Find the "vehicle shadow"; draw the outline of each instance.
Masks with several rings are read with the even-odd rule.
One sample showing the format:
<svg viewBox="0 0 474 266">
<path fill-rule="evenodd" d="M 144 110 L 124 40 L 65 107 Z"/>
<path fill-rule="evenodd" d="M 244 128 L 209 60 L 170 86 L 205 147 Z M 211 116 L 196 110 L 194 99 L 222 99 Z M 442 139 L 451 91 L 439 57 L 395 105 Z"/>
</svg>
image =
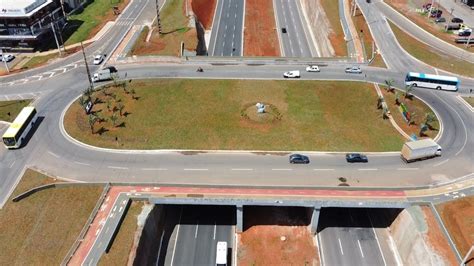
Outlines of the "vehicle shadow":
<svg viewBox="0 0 474 266">
<path fill-rule="evenodd" d="M 20 149 L 26 146 L 34 135 L 37 130 L 38 129 L 40 125 L 43 121 L 45 117 L 43 116 L 39 116 L 32 127 L 28 133 L 23 139 L 21 144 L 19 148 Z"/>
</svg>

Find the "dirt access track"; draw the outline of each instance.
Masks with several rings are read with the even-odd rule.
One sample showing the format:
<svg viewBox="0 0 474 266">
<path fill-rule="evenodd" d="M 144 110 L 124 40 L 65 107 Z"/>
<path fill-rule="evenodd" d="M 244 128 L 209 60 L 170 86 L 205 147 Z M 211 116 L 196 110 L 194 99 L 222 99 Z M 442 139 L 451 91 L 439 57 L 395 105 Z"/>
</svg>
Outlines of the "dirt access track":
<svg viewBox="0 0 474 266">
<path fill-rule="evenodd" d="M 191 2 L 191 6 L 193 11 L 201 24 L 203 25 L 204 29 L 209 30 L 211 27 L 213 23 L 213 18 L 215 10 L 217 0 L 188 0 Z"/>
</svg>

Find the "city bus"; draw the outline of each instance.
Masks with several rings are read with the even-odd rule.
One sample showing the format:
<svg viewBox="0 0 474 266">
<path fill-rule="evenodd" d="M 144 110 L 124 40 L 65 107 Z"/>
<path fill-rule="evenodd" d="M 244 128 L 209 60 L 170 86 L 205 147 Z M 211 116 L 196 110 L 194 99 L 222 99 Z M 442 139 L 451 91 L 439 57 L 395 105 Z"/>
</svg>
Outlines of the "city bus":
<svg viewBox="0 0 474 266">
<path fill-rule="evenodd" d="M 2 138 L 5 146 L 10 149 L 15 149 L 20 147 L 23 140 L 33 126 L 37 119 L 37 113 L 35 107 L 29 106 L 28 107 L 24 107 L 4 134 Z"/>
<path fill-rule="evenodd" d="M 226 266 L 227 264 L 227 242 L 223 241 L 218 241 L 220 242 L 217 242 L 216 262 L 216 266 Z"/>
<path fill-rule="evenodd" d="M 409 86 L 413 84 L 414 87 L 422 87 L 435 89 L 440 90 L 457 91 L 459 84 L 459 79 L 455 77 L 437 75 L 420 73 L 409 72 L 405 79 L 405 85 Z"/>
</svg>

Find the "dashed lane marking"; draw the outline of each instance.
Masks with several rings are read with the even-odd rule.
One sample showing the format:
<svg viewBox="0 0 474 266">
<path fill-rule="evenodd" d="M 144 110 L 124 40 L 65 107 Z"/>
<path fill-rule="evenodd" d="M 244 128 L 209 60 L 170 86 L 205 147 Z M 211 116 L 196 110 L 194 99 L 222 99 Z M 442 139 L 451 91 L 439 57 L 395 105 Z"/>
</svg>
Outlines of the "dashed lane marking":
<svg viewBox="0 0 474 266">
<path fill-rule="evenodd" d="M 164 168 L 143 168 L 140 170 L 147 171 L 165 171 L 169 169 Z"/>
<path fill-rule="evenodd" d="M 251 171 L 254 169 L 246 168 L 233 168 L 230 170 L 235 171 Z"/>
<path fill-rule="evenodd" d="M 291 171 L 294 169 L 282 168 L 279 168 L 275 169 L 270 169 L 273 171 Z"/>
<path fill-rule="evenodd" d="M 408 171 L 415 170 L 419 170 L 419 168 L 397 168 L 397 170 L 402 171 Z"/>
<path fill-rule="evenodd" d="M 322 168 L 321 168 L 319 169 L 312 169 L 315 171 L 332 171 L 336 169 Z"/>
<path fill-rule="evenodd" d="M 208 171 L 208 169 L 198 168 L 186 168 L 182 170 L 186 171 Z"/>
<path fill-rule="evenodd" d="M 447 159 L 445 160 L 440 162 L 433 165 L 435 167 L 439 166 L 449 161 L 449 159 Z"/>
<path fill-rule="evenodd" d="M 379 169 L 376 168 L 362 168 L 357 170 L 361 171 L 375 171 Z"/>
<path fill-rule="evenodd" d="M 91 164 L 79 162 L 78 161 L 74 161 L 75 164 L 84 165 L 88 166 Z"/>
<path fill-rule="evenodd" d="M 58 158 L 60 157 L 56 154 L 50 151 L 48 151 L 48 153 L 57 158 Z"/>
<path fill-rule="evenodd" d="M 126 167 L 112 166 L 107 166 L 107 168 L 112 169 L 127 170 L 129 169 Z"/>
</svg>

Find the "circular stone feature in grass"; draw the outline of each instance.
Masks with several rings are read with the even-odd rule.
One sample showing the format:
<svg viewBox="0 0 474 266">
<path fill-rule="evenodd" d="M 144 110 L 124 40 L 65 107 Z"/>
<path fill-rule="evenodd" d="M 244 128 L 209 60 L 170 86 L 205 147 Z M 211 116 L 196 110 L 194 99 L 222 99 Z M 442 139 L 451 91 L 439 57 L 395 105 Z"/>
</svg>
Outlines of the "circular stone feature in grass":
<svg viewBox="0 0 474 266">
<path fill-rule="evenodd" d="M 278 108 L 275 105 L 262 102 L 253 102 L 244 105 L 241 111 L 241 116 L 245 119 L 251 120 L 251 121 L 264 124 L 267 123 L 274 123 L 279 121 L 282 119 L 282 115 Z M 257 104 L 261 103 L 265 106 L 264 112 L 258 112 Z"/>
</svg>

